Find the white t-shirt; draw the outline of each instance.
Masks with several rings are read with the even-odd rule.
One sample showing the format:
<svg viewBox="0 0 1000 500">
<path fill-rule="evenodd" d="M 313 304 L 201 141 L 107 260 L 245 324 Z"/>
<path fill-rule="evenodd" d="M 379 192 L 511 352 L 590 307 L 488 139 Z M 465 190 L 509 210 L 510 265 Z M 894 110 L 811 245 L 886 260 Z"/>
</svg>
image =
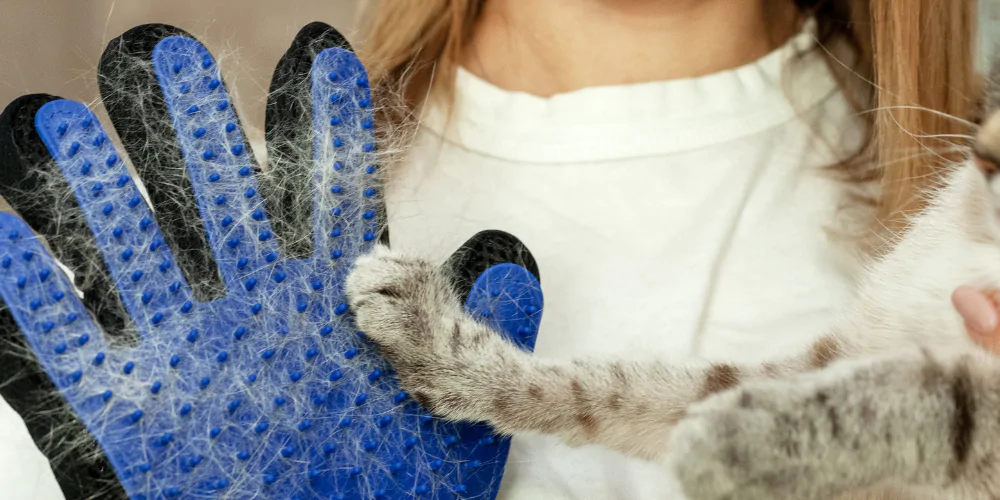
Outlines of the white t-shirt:
<svg viewBox="0 0 1000 500">
<path fill-rule="evenodd" d="M 534 354 L 551 359 L 654 357 L 669 360 L 704 358 L 751 362 L 804 348 L 825 330 L 853 293 L 852 272 L 827 230 L 836 225 L 845 187 L 824 169 L 855 150 L 863 131 L 817 50 L 802 58 L 794 57 L 815 44 L 809 28 L 782 47 L 750 65 L 700 78 L 584 89 L 547 98 L 504 91 L 461 69 L 457 76 L 454 113 L 448 128 L 440 109 L 427 109 L 415 146 L 386 189 L 392 245 L 443 260 L 471 236 L 484 229 L 502 229 L 522 239 L 538 262 L 546 305 Z M 595 446 L 572 449 L 549 437 L 519 437 L 514 440 L 499 498 L 521 500 L 682 498 L 668 474 L 658 467 Z"/>
</svg>

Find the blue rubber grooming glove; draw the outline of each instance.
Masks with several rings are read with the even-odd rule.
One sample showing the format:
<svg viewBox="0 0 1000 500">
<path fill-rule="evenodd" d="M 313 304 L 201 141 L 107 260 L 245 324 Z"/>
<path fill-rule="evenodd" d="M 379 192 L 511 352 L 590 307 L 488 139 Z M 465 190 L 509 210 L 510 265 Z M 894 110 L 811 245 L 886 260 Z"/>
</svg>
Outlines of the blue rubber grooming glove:
<svg viewBox="0 0 1000 500">
<path fill-rule="evenodd" d="M 386 236 L 380 187 L 373 104 L 366 72 L 341 34 L 317 22 L 301 31 L 277 67 L 267 105 L 268 169 L 257 166 L 213 56 L 189 34 L 164 24 L 137 27 L 110 43 L 98 72 L 103 100 L 136 173 L 131 172 L 93 112 L 83 104 L 40 94 L 12 102 L 0 118 L 0 192 L 21 215 L 0 214 L 0 286 L 8 344 L 27 348 L 0 354 L 0 375 L 9 382 L 3 395 L 27 420 L 33 435 L 86 428 L 63 445 L 43 446 L 50 457 L 65 459 L 55 468 L 67 498 L 268 498 L 299 499 L 494 498 L 509 445 L 482 425 L 461 425 L 437 421 L 402 392 L 389 367 L 355 328 L 340 286 L 356 258 Z M 491 230 L 477 235 L 447 262 L 470 310 L 530 349 L 539 320 L 542 302 L 535 263 L 516 238 Z"/>
</svg>

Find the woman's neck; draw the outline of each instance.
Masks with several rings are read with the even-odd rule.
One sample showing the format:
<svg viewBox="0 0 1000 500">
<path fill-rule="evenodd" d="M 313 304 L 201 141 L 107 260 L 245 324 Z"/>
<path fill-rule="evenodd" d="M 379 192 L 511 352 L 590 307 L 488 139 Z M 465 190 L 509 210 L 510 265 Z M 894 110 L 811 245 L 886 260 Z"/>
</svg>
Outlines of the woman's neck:
<svg viewBox="0 0 1000 500">
<path fill-rule="evenodd" d="M 791 0 L 547 0 L 532 2 L 521 0 L 485 0 L 485 7 L 475 28 L 463 65 L 474 74 L 504 89 L 546 96 L 592 86 L 615 85 L 701 76 L 740 66 L 758 59 L 786 41 L 796 30 L 797 11 Z"/>
</svg>

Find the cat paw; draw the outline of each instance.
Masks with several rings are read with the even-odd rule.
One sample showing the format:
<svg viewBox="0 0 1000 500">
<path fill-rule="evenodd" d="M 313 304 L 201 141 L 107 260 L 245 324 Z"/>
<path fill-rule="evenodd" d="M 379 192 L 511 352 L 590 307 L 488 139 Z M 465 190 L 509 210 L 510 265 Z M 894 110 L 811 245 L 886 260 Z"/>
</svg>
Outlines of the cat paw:
<svg viewBox="0 0 1000 500">
<path fill-rule="evenodd" d="M 781 401 L 772 391 L 741 388 L 712 397 L 693 407 L 672 432 L 666 463 L 680 482 L 689 500 L 754 500 L 789 499 L 804 500 L 829 498 L 809 459 L 801 459 L 811 451 L 803 449 L 809 444 L 799 439 L 809 426 L 769 403 Z"/>
<path fill-rule="evenodd" d="M 463 332 L 459 328 L 464 313 L 460 303 L 451 289 L 447 277 L 427 261 L 407 256 L 379 245 L 370 253 L 358 259 L 345 284 L 345 292 L 357 326 L 365 336 L 379 347 L 381 353 L 393 366 L 405 390 L 425 407 L 442 416 L 449 416 L 455 410 L 442 402 L 460 403 L 462 370 L 455 368 L 461 364 L 456 343 L 461 341 Z"/>
<path fill-rule="evenodd" d="M 368 338 L 387 351 L 388 356 L 392 362 L 401 362 L 433 346 L 428 337 L 433 333 L 432 322 L 440 316 L 440 302 L 448 300 L 440 282 L 445 279 L 438 275 L 437 269 L 427 261 L 406 256 L 379 244 L 369 253 L 358 258 L 345 283 L 345 293 L 357 325 Z"/>
</svg>

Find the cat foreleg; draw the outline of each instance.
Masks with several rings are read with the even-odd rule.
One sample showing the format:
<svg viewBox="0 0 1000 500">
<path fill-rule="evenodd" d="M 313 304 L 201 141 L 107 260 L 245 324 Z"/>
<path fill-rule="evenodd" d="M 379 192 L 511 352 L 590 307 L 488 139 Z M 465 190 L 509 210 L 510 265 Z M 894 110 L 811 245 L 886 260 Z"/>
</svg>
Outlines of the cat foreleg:
<svg viewBox="0 0 1000 500">
<path fill-rule="evenodd" d="M 622 363 L 548 362 L 534 357 L 504 340 L 500 335 L 466 314 L 444 275 L 426 261 L 408 258 L 381 247 L 359 260 L 347 283 L 347 293 L 359 327 L 375 342 L 394 367 L 404 387 L 418 401 L 434 413 L 451 420 L 485 421 L 504 433 L 541 433 L 558 435 L 572 445 L 598 443 L 634 456 L 654 458 L 664 449 L 670 428 L 683 413 L 685 404 L 700 390 L 695 377 L 682 371 L 672 371 L 659 366 Z M 728 382 L 716 380 L 717 386 Z"/>
<path fill-rule="evenodd" d="M 925 351 L 916 350 L 887 357 L 841 363 L 824 370 L 780 380 L 754 382 L 712 397 L 690 408 L 688 415 L 674 430 L 666 462 L 676 473 L 691 500 L 755 499 L 829 499 L 840 493 L 854 491 L 885 481 L 943 489 L 951 499 L 998 498 L 1000 491 L 1000 370 L 994 362 L 978 352 L 937 359 Z"/>
<path fill-rule="evenodd" d="M 393 365 L 407 391 L 431 411 L 450 420 L 485 421 L 504 433 L 540 433 L 557 435 L 574 445 L 594 443 L 652 461 L 663 456 L 671 430 L 692 403 L 748 380 L 781 377 L 807 370 L 820 368 L 850 351 L 846 343 L 832 336 L 821 338 L 806 352 L 778 363 L 742 367 L 725 363 L 692 363 L 684 366 L 653 362 L 575 361 L 544 361 L 521 350 L 466 313 L 452 289 L 448 278 L 430 263 L 380 247 L 359 259 L 345 286 L 358 325 Z"/>
</svg>

